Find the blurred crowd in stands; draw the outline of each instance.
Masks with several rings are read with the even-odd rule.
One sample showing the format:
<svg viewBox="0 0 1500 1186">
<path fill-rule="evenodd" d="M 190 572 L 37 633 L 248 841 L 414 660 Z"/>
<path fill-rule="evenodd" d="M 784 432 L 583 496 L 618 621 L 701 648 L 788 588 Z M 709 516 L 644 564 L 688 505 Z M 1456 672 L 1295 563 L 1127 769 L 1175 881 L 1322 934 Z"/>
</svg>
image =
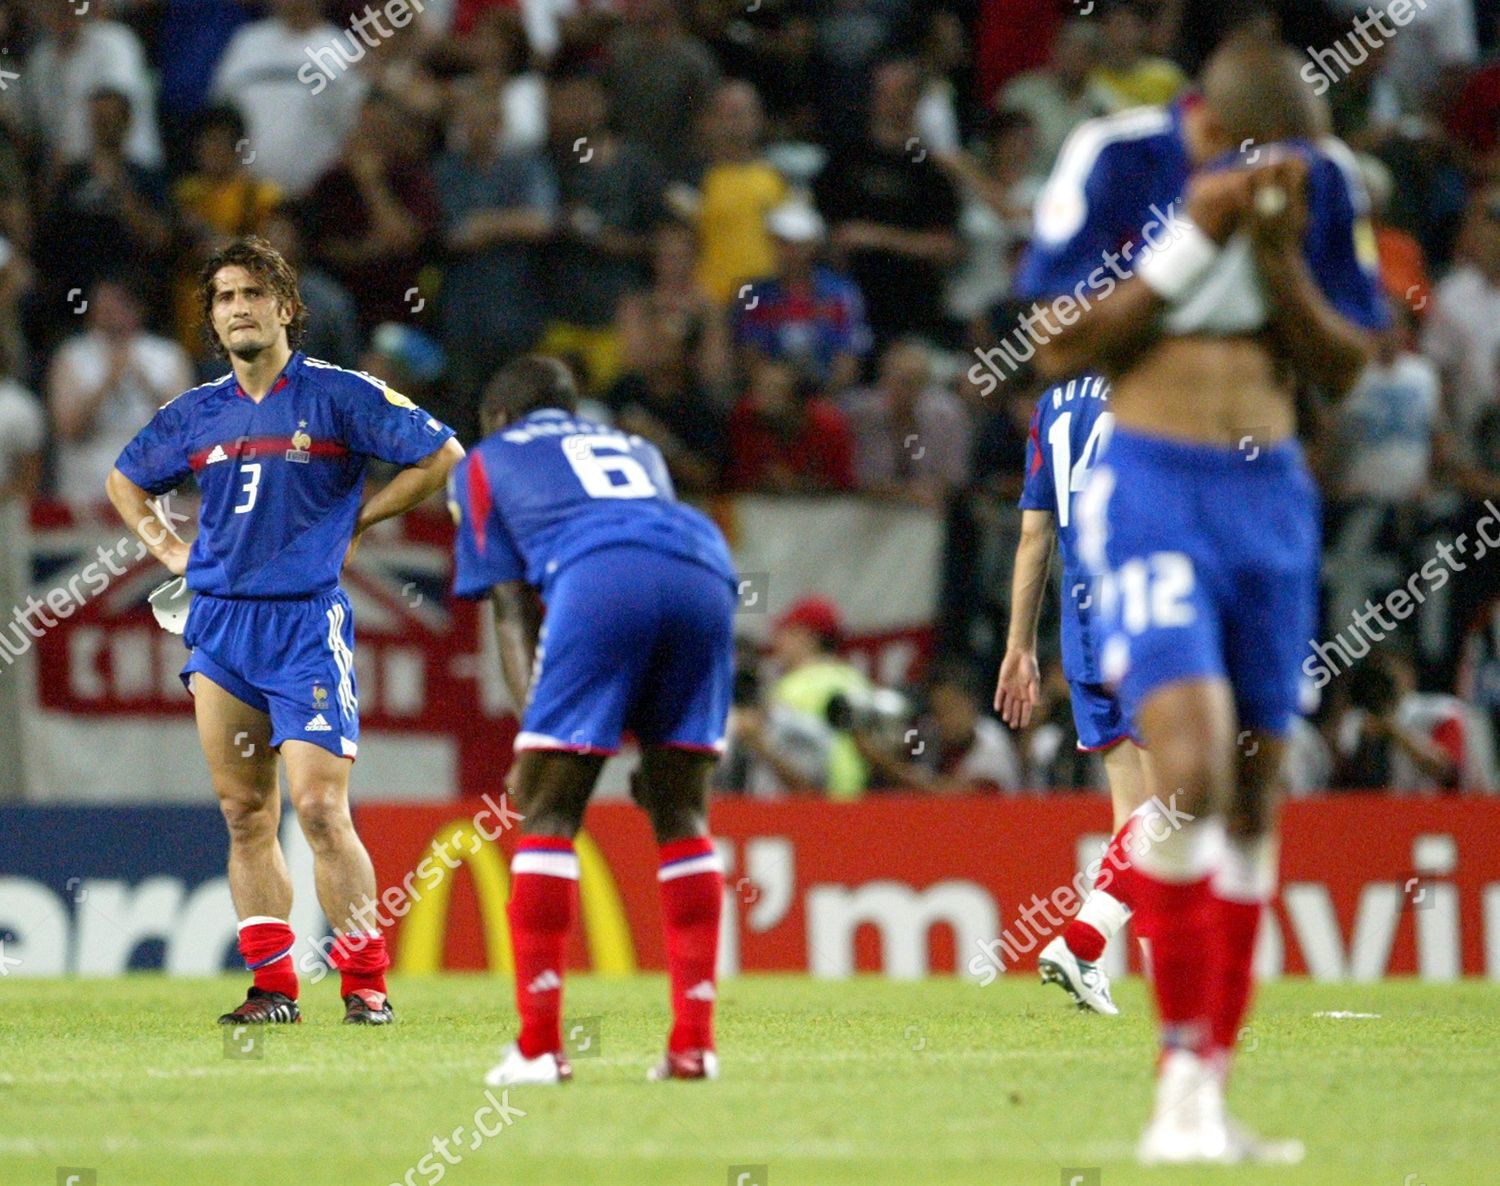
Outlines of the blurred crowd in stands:
<svg viewBox="0 0 1500 1186">
<path fill-rule="evenodd" d="M 0 496 L 96 503 L 116 453 L 164 400 L 225 370 L 199 326 L 191 294 L 197 267 L 227 237 L 261 233 L 297 265 L 310 315 L 309 354 L 377 374 L 473 437 L 483 388 L 502 362 L 531 349 L 559 354 L 573 367 L 596 415 L 657 442 L 683 495 L 848 493 L 943 515 L 949 534 L 936 658 L 920 691 L 882 694 L 839 657 L 839 608 L 814 597 L 778 621 L 769 657 L 745 657 L 724 788 L 766 795 L 809 784 L 841 797 L 892 784 L 957 789 L 1099 785 L 1089 757 L 1075 752 L 1062 673 L 1049 665 L 1036 725 L 1014 737 L 986 711 L 1005 620 L 1028 422 L 1042 385 L 1024 369 L 987 394 L 971 374 L 977 357 L 1017 324 L 1009 289 L 1036 195 L 1073 127 L 1096 115 L 1179 98 L 1223 32 L 1249 22 L 1313 54 L 1305 78 L 1328 102 L 1332 129 L 1357 151 L 1394 321 L 1358 390 L 1336 406 L 1309 395 L 1303 422 L 1328 502 L 1325 629 L 1419 569 L 1437 542 L 1473 528 L 1500 493 L 1500 57 L 1500 0 L 1427 0 L 1394 36 L 1358 31 L 1364 0 L 389 0 L 119 0 L 31 5 L 0 1 Z M 1500 631 L 1493 564 L 1456 572 L 1441 604 L 1332 684 L 1298 744 L 1298 788 L 1381 785 L 1428 790 L 1492 785 L 1491 725 L 1500 725 Z"/>
</svg>

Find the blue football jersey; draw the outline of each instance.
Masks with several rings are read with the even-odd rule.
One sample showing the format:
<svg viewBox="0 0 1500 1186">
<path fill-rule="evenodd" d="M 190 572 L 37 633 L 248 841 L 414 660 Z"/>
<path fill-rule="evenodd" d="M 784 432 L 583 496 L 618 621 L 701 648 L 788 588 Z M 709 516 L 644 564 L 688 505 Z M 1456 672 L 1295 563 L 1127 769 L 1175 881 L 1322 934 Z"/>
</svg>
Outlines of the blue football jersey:
<svg viewBox="0 0 1500 1186">
<path fill-rule="evenodd" d="M 202 496 L 198 534 L 192 545 L 186 576 L 193 591 L 224 597 L 265 598 L 311 597 L 334 589 L 359 511 L 367 462 L 372 458 L 409 466 L 436 451 L 454 432 L 377 379 L 297 354 L 259 404 L 243 393 L 232 372 L 215 382 L 192 389 L 165 405 L 127 446 L 115 464 L 125 476 L 154 496 L 168 492 L 194 474 Z"/>
<path fill-rule="evenodd" d="M 1015 289 L 1022 299 L 1042 301 L 1064 294 L 1090 302 L 1107 298 L 1150 243 L 1169 236 L 1174 218 L 1185 217 L 1182 201 L 1194 166 L 1185 143 L 1180 103 L 1164 108 L 1140 108 L 1085 122 L 1071 134 L 1037 202 L 1033 238 L 1019 270 Z M 1283 141 L 1275 150 L 1299 153 L 1308 160 L 1307 199 L 1309 216 L 1303 251 L 1311 273 L 1334 308 L 1349 321 L 1372 330 L 1385 327 L 1389 315 L 1380 289 L 1375 239 L 1367 215 L 1367 202 L 1352 154 L 1339 140 L 1328 138 L 1317 143 Z M 1205 166 L 1206 170 L 1229 168 L 1241 162 L 1240 154 L 1232 153 Z"/>
<path fill-rule="evenodd" d="M 607 546 L 636 545 L 696 562 L 734 582 L 735 573 L 723 535 L 707 516 L 678 502 L 664 460 L 655 446 L 641 438 L 555 409 L 542 409 L 483 439 L 450 474 L 449 500 L 458 528 L 455 549 L 455 594 L 483 598 L 495 584 L 522 579 L 546 592 L 552 577 L 577 558 Z"/>
<path fill-rule="evenodd" d="M 1093 614 L 1093 585 L 1090 571 L 1080 557 L 1075 500 L 1101 456 L 1113 432 L 1114 416 L 1108 409 L 1108 382 L 1093 376 L 1061 382 L 1044 393 L 1034 413 L 1028 437 L 1025 481 L 1019 505 L 1023 509 L 1048 511 L 1055 517 L 1062 572 L 1061 643 L 1064 674 L 1072 681 L 1092 684 L 1101 682 Z"/>
</svg>

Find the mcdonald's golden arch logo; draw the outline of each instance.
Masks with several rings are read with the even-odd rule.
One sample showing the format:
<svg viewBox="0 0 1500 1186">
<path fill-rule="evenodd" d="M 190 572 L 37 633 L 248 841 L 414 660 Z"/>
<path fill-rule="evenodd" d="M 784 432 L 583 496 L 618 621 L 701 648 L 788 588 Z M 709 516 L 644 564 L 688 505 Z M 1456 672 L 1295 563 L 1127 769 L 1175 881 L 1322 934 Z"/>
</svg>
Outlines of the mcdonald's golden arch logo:
<svg viewBox="0 0 1500 1186">
<path fill-rule="evenodd" d="M 510 883 L 507 863 L 499 846 L 476 829 L 467 818 L 443 826 L 428 845 L 431 852 L 453 851 L 472 876 L 478 903 L 488 967 L 497 977 L 515 974 L 507 913 Z M 580 869 L 579 889 L 582 919 L 593 972 L 608 976 L 624 976 L 637 972 L 636 953 L 626 914 L 612 871 L 593 839 L 581 830 L 574 841 Z M 430 975 L 441 972 L 455 870 L 440 861 L 427 861 L 429 874 L 416 880 L 410 909 L 400 930 L 394 969 L 403 974 Z"/>
</svg>

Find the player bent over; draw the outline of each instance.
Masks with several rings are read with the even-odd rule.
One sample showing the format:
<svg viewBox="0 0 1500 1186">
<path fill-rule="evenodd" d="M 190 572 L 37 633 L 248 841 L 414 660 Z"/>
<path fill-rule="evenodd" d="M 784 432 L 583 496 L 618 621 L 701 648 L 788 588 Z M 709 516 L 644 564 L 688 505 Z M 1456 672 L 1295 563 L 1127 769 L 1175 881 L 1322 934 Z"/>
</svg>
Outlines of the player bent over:
<svg viewBox="0 0 1500 1186">
<path fill-rule="evenodd" d="M 713 1079 L 718 1074 L 712 1027 L 723 876 L 706 820 L 710 775 L 722 747 L 732 688 L 736 579 L 723 536 L 707 517 L 677 502 L 661 453 L 645 440 L 576 417 L 577 394 L 567 369 L 555 359 L 530 355 L 506 366 L 488 388 L 480 415 L 485 437 L 455 471 L 448 485 L 457 531 L 455 593 L 493 601 L 504 678 L 523 716 L 510 783 L 524 820 L 513 860 L 509 915 L 520 1033 L 485 1080 L 490 1086 L 560 1082 L 572 1076 L 559 1034 L 565 944 L 575 916 L 579 867 L 573 844 L 600 769 L 629 727 L 643 746 L 635 797 L 649 815 L 659 848 L 659 878 L 674 1019 L 664 1059 L 651 1078 Z"/>
<path fill-rule="evenodd" d="M 1202 94 L 1165 109 L 1140 109 L 1083 125 L 1073 134 L 1037 204 L 1036 231 L 1020 284 L 1032 295 L 1087 305 L 1038 351 L 1043 372 L 1057 377 L 1100 369 L 1111 378 L 1115 432 L 1078 505 L 1083 559 L 1103 577 L 1103 667 L 1150 752 L 1159 787 L 1177 796 L 1177 811 L 1133 822 L 1151 842 L 1132 849 L 1136 912 L 1148 936 L 1161 1043 L 1155 1111 L 1137 1150 L 1145 1164 L 1296 1160 L 1299 1143 L 1259 1141 L 1225 1115 L 1224 1086 L 1252 988 L 1252 957 L 1261 913 L 1275 886 L 1274 798 L 1299 688 L 1299 668 L 1315 626 L 1320 551 L 1318 498 L 1295 437 L 1295 381 L 1339 395 L 1353 384 L 1371 354 L 1369 331 L 1385 322 L 1363 192 L 1345 146 L 1319 136 L 1325 118 L 1298 77 L 1297 55 L 1240 34 L 1215 51 L 1202 76 Z M 1110 276 L 1123 256 L 1134 270 Z"/>
<path fill-rule="evenodd" d="M 1072 922 L 1038 954 L 1042 981 L 1061 985 L 1081 1008 L 1116 1016 L 1107 975 L 1097 965 L 1108 942 L 1130 919 L 1134 900 L 1124 828 L 1131 815 L 1152 797 L 1149 762 L 1134 740 L 1119 701 L 1103 686 L 1099 662 L 1099 629 L 1091 613 L 1095 585 L 1078 552 L 1077 497 L 1109 441 L 1115 419 L 1108 409 L 1109 386 L 1101 377 L 1087 376 L 1050 387 L 1040 398 L 1029 431 L 1025 480 L 1020 505 L 1024 514 L 1013 575 L 1009 634 L 995 694 L 994 708 L 1012 728 L 1026 728 L 1038 698 L 1037 629 L 1054 539 L 1058 543 L 1062 564 L 1061 642 L 1064 673 L 1068 677 L 1079 750 L 1102 753 L 1113 806 L 1113 834 L 1090 894 Z"/>
<path fill-rule="evenodd" d="M 200 274 L 199 295 L 207 332 L 233 369 L 221 379 L 188 391 L 164 406 L 123 451 L 106 485 L 113 505 L 150 551 L 193 592 L 183 637 L 191 653 L 181 677 L 193 695 L 199 736 L 229 833 L 228 878 L 239 922 L 239 948 L 255 981 L 242 1005 L 219 1018 L 221 1024 L 299 1022 L 298 979 L 292 963 L 291 884 L 279 840 L 278 755 L 285 763 L 293 806 L 314 857 L 318 898 L 336 936 L 329 960 L 341 971 L 346 1023 L 383 1024 L 393 1020 L 383 975 L 389 964 L 383 937 L 354 922 L 377 892 L 372 865 L 351 821 L 347 785 L 359 735 L 351 605 L 339 586 L 339 570 L 366 528 L 413 508 L 440 487 L 463 452 L 449 429 L 374 378 L 332 366 L 295 351 L 307 320 L 293 271 L 263 239 L 249 237 L 228 245 L 209 260 Z M 190 546 L 159 526 L 147 498 L 172 490 L 192 475 L 201 493 L 198 535 Z M 392 481 L 362 503 L 365 468 L 371 457 L 405 466 Z"/>
</svg>

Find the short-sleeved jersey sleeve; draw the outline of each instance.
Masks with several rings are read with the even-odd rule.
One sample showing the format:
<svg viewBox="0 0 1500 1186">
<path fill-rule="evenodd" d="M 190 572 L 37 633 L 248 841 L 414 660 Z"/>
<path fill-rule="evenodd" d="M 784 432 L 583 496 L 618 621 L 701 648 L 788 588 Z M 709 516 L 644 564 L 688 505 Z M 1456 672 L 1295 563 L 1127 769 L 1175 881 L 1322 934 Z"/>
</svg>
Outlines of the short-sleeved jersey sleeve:
<svg viewBox="0 0 1500 1186">
<path fill-rule="evenodd" d="M 189 477 L 192 471 L 184 438 L 184 414 L 175 400 L 160 408 L 149 423 L 129 442 L 116 461 L 116 468 L 138 486 L 151 495 L 160 495 L 175 489 Z"/>
<path fill-rule="evenodd" d="M 455 434 L 452 429 L 376 378 L 363 376 L 341 383 L 337 389 L 346 442 L 351 450 L 395 464 L 410 465 L 428 456 Z"/>
<path fill-rule="evenodd" d="M 504 521 L 497 511 L 482 458 L 476 453 L 469 453 L 454 469 L 449 477 L 448 502 L 456 524 L 454 592 L 457 596 L 474 599 L 484 598 L 495 585 L 525 578 L 525 564 Z"/>
<path fill-rule="evenodd" d="M 1325 296 L 1341 316 L 1361 327 L 1376 331 L 1389 325 L 1390 314 L 1380 281 L 1377 244 L 1361 182 L 1352 173 L 1354 162 L 1338 163 L 1349 151 L 1339 144 L 1328 150 L 1335 154 L 1318 158 L 1310 176 L 1308 207 L 1313 219 L 1304 246 L 1308 266 Z"/>
<path fill-rule="evenodd" d="M 1095 147 L 1087 124 L 1066 142 L 1053 172 L 1037 199 L 1032 239 L 1023 258 L 1015 286 L 1016 295 L 1022 300 L 1039 300 L 1073 291 L 1097 271 L 1096 284 L 1109 274 L 1104 267 L 1105 254 L 1121 247 L 1121 237 L 1111 217 L 1119 184 L 1114 177 L 1116 152 Z"/>
<path fill-rule="evenodd" d="M 1024 482 L 1019 505 L 1022 510 L 1042 510 L 1056 513 L 1056 493 L 1050 461 L 1047 452 L 1042 446 L 1042 422 L 1046 397 L 1035 409 L 1028 432 Z"/>
</svg>

